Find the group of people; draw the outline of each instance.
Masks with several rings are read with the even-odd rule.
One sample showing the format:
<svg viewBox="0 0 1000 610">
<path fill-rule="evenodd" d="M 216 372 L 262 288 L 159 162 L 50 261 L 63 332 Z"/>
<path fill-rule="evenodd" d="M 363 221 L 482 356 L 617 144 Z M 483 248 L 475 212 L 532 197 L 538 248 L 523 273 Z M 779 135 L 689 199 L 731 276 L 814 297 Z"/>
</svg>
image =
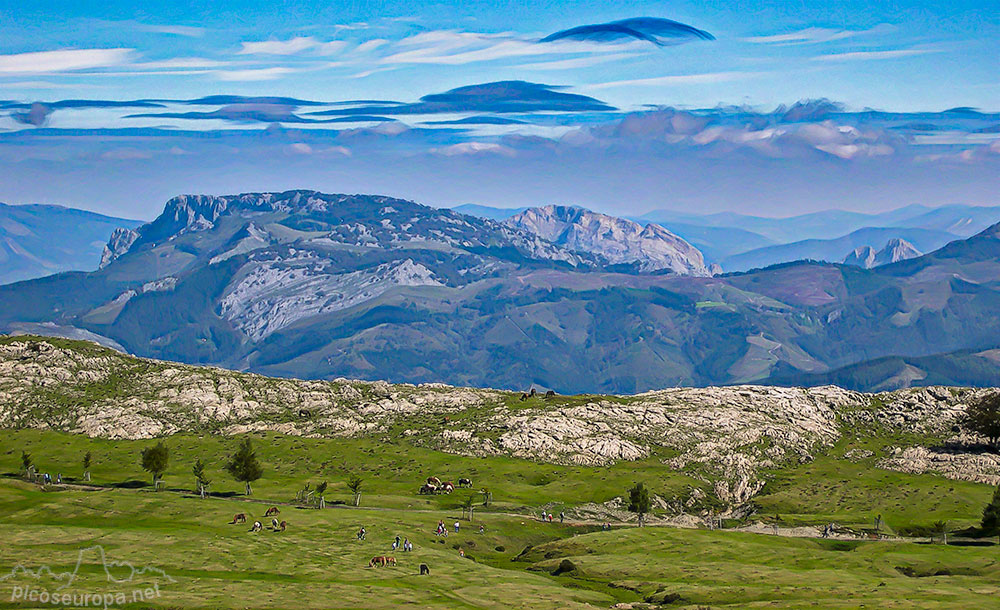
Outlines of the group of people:
<svg viewBox="0 0 1000 610">
<path fill-rule="evenodd" d="M 547 522 L 552 523 L 554 519 L 554 514 L 550 512 L 543 510 L 541 514 L 541 518 L 543 522 Z M 559 522 L 563 524 L 565 517 L 565 513 L 561 511 L 558 516 L 559 518 Z"/>
<path fill-rule="evenodd" d="M 49 473 L 42 473 L 42 480 L 44 484 L 53 484 L 53 479 Z M 56 484 L 62 484 L 61 474 L 57 474 L 56 480 Z"/>
<path fill-rule="evenodd" d="M 404 552 L 412 551 L 413 547 L 412 543 L 410 542 L 408 538 L 404 538 L 401 543 L 400 535 L 396 535 L 394 541 L 392 545 L 392 550 L 396 550 L 401 547 Z"/>
<path fill-rule="evenodd" d="M 611 529 L 611 524 L 607 522 L 603 523 L 602 524 L 602 530 L 605 531 L 610 531 Z"/>
<path fill-rule="evenodd" d="M 435 532 L 437 536 L 448 536 L 448 530 L 443 521 L 439 521 Z M 454 525 L 454 532 L 459 534 L 460 528 L 460 523 L 456 521 Z"/>
</svg>

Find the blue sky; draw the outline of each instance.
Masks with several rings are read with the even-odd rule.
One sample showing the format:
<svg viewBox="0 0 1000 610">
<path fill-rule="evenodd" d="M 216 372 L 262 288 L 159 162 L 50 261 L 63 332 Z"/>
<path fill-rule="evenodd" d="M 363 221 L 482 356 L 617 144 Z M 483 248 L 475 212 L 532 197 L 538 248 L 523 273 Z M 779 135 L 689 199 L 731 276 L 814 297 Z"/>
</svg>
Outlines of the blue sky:
<svg viewBox="0 0 1000 610">
<path fill-rule="evenodd" d="M 70 91 L 79 96 L 124 99 L 136 97 L 196 97 L 220 92 L 289 95 L 319 99 L 384 98 L 410 101 L 425 93 L 490 80 L 520 79 L 568 85 L 626 109 L 645 103 L 697 106 L 744 103 L 774 105 L 804 98 L 827 97 L 854 106 L 901 110 L 940 110 L 961 104 L 997 110 L 1000 20 L 987 2 L 858 2 L 839 0 L 787 2 L 412 2 L 234 2 L 192 3 L 163 1 L 30 3 L 3 1 L 0 5 L 0 85 L 13 99 L 55 99 Z M 533 45 L 529 42 L 561 29 L 639 16 L 665 17 L 711 32 L 717 40 L 662 47 L 643 43 L 612 45 Z M 48 51 L 50 56 L 20 55 Z"/>
<path fill-rule="evenodd" d="M 112 0 L 53 3 L 0 0 L 0 174 L 0 201 L 57 203 L 147 219 L 173 194 L 294 188 L 385 193 L 439 205 L 478 203 L 507 206 L 572 203 L 617 213 L 640 213 L 656 208 L 724 210 L 781 215 L 832 207 L 870 211 L 909 204 L 996 203 L 1000 157 L 1000 17 L 987 2 L 802 0 L 795 2 L 582 2 L 445 1 L 441 2 L 117 2 Z M 979 108 L 979 114 L 941 112 L 956 107 Z M 866 114 L 866 107 L 902 114 Z"/>
</svg>

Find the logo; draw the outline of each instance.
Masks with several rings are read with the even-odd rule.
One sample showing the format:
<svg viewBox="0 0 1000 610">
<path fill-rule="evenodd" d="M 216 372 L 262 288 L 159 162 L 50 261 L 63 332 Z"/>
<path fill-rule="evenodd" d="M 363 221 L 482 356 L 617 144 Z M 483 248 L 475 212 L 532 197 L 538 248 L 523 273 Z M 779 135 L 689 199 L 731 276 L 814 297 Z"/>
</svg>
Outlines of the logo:
<svg viewBox="0 0 1000 610">
<path fill-rule="evenodd" d="M 11 587 L 10 602 L 15 603 L 32 603 L 56 607 L 75 607 L 106 608 L 155 600 L 161 596 L 160 586 L 177 582 L 158 567 L 148 566 L 137 568 L 129 562 L 109 560 L 102 546 L 96 545 L 79 550 L 73 570 L 59 572 L 46 565 L 33 569 L 18 564 L 6 574 L 0 575 L 0 586 Z M 81 567 L 91 565 L 85 560 L 89 557 L 95 557 L 101 568 L 95 576 L 85 571 L 90 578 L 82 579 Z"/>
</svg>

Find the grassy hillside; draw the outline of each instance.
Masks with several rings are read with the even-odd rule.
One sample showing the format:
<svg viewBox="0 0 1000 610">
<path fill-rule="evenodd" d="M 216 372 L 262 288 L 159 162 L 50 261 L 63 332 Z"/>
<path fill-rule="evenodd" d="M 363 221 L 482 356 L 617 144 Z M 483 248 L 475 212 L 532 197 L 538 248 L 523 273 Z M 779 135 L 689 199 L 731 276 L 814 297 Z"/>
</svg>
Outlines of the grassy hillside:
<svg viewBox="0 0 1000 610">
<path fill-rule="evenodd" d="M 128 357 L 86 342 L 21 337 L 0 340 L 0 513 L 4 515 L 5 544 L 0 545 L 0 608 L 48 607 L 14 598 L 15 588 L 54 591 L 66 582 L 37 571 L 78 572 L 61 593 L 117 592 L 149 587 L 155 595 L 123 607 L 144 608 L 612 608 L 863 608 L 986 608 L 1000 591 L 995 539 L 979 537 L 975 526 L 994 491 L 991 455 L 955 444 L 953 417 L 976 392 L 955 387 L 875 394 L 749 387 L 676 390 L 637 396 L 569 396 L 521 398 L 515 393 L 449 387 L 282 380 Z M 250 438 L 264 468 L 251 498 L 224 466 L 244 438 Z M 141 466 L 141 452 L 162 441 L 171 453 L 159 492 Z M 649 488 L 653 501 L 648 527 L 638 528 L 623 499 L 638 481 Z M 278 506 L 288 530 L 249 532 L 250 524 L 229 524 L 236 512 L 263 521 L 268 506 Z M 938 451 L 950 446 L 949 461 L 920 470 L 899 461 L 902 448 Z M 450 494 L 421 495 L 418 488 L 431 475 L 447 480 L 470 478 L 473 485 Z M 37 471 L 62 477 L 62 486 L 25 481 L 21 452 L 29 454 Z M 207 499 L 198 498 L 191 467 L 203 460 L 211 482 Z M 296 496 L 327 481 L 325 510 Z M 373 555 L 395 556 L 396 567 L 368 568 Z M 414 542 L 413 553 L 390 549 L 396 535 Z M 566 514 L 566 523 L 541 523 L 542 510 Z M 587 418 L 592 431 L 580 435 L 573 413 Z M 347 482 L 361 477 L 360 507 Z M 91 453 L 91 481 L 84 481 L 82 459 Z M 124 563 L 158 568 L 131 575 Z M 837 525 L 832 540 L 818 536 L 827 524 Z M 433 533 L 440 520 L 451 530 L 446 538 Z M 470 499 L 475 509 L 471 523 L 462 507 Z M 936 540 L 944 522 L 951 545 Z M 431 576 L 418 575 L 420 563 L 430 566 Z"/>
</svg>

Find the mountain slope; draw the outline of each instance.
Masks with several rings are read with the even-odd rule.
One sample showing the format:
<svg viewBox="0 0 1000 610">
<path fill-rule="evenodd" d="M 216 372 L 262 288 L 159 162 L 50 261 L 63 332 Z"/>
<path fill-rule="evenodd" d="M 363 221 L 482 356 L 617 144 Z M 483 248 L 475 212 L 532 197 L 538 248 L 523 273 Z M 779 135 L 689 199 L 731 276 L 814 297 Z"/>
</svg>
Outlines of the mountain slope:
<svg viewBox="0 0 1000 610">
<path fill-rule="evenodd" d="M 524 211 L 505 220 L 504 224 L 529 232 L 574 251 L 586 252 L 600 256 L 612 264 L 634 264 L 642 271 L 668 270 L 676 274 L 702 276 L 709 275 L 702 254 L 694 247 L 676 235 L 653 223 L 644 226 L 630 220 L 597 213 L 578 207 L 550 205 Z"/>
<path fill-rule="evenodd" d="M 511 226 L 385 197 L 293 191 L 223 197 L 181 197 L 170 201 L 161 217 L 111 245 L 108 263 L 99 271 L 67 273 L 0 287 L 0 329 L 103 338 L 137 355 L 246 370 L 282 377 L 385 379 L 400 382 L 434 382 L 516 389 L 533 384 L 563 392 L 630 393 L 671 386 L 759 382 L 778 374 L 817 374 L 891 355 L 913 358 L 958 351 L 992 349 L 1000 328 L 1000 226 L 923 256 L 871 269 L 809 262 L 789 263 L 747 273 L 710 277 L 640 273 L 632 266 L 607 266 L 591 254 L 576 252 Z"/>
<path fill-rule="evenodd" d="M 100 260 L 102 248 L 115 228 L 139 226 L 140 222 L 106 216 L 86 211 L 51 205 L 9 205 L 0 203 L 0 285 L 71 270 L 91 270 L 96 268 Z"/>
<path fill-rule="evenodd" d="M 844 264 L 862 267 L 867 269 L 919 257 L 922 253 L 911 244 L 905 240 L 897 238 L 893 238 L 888 241 L 883 249 L 876 252 L 870 245 L 856 248 L 845 257 Z"/>
</svg>

